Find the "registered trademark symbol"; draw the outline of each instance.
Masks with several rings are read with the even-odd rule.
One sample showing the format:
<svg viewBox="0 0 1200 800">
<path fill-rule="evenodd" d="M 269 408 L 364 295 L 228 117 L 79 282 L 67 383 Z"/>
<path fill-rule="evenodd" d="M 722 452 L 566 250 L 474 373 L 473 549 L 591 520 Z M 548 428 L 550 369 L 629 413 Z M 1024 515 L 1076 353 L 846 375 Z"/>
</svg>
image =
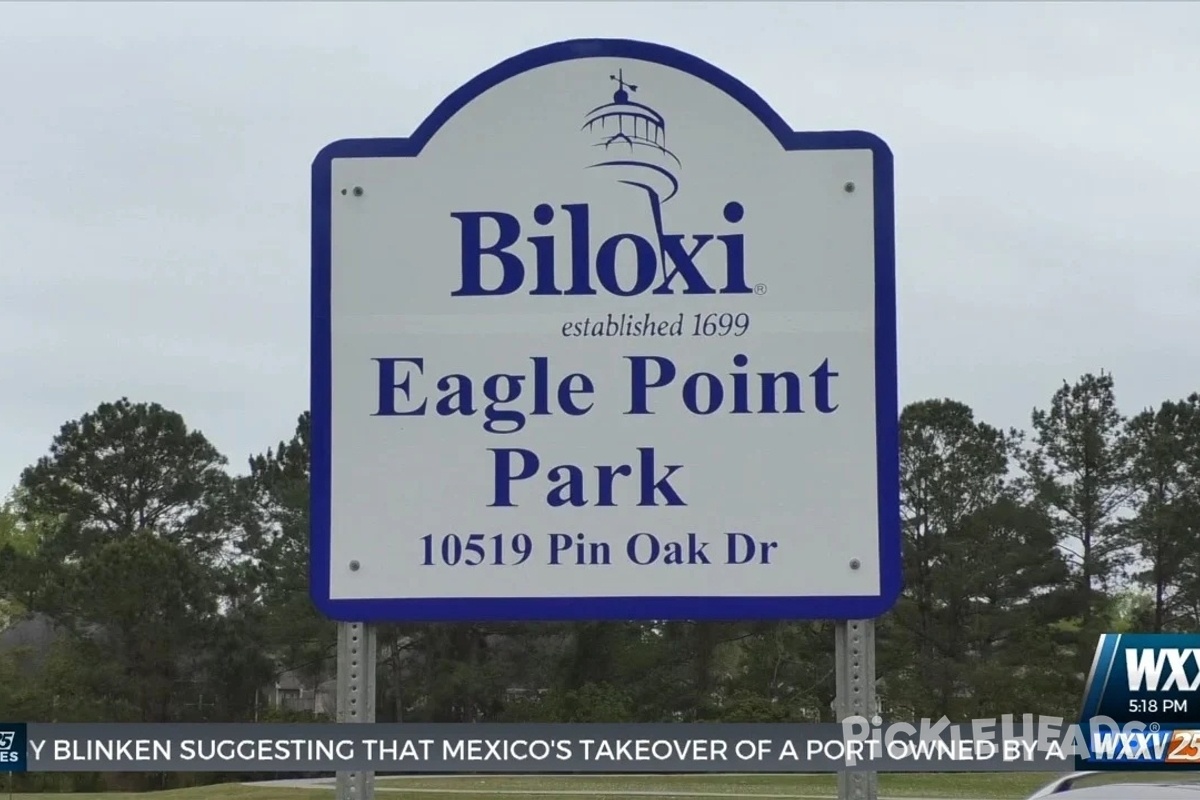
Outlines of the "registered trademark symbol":
<svg viewBox="0 0 1200 800">
<path fill-rule="evenodd" d="M 1151 732 L 1157 732 L 1160 728 L 1160 724 L 1156 722 L 1151 722 L 1148 727 Z"/>
<path fill-rule="evenodd" d="M 755 284 L 754 290 L 756 295 L 765 295 L 767 292 L 767 286 L 761 283 Z"/>
</svg>

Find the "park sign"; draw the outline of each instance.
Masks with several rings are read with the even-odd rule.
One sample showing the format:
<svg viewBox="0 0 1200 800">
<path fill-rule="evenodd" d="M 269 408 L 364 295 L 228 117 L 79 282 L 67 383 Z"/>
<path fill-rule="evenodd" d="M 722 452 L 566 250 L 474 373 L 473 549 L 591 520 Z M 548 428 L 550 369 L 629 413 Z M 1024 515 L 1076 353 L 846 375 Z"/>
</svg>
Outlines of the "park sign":
<svg viewBox="0 0 1200 800">
<path fill-rule="evenodd" d="M 341 621 L 688 619 L 869 619 L 889 610 L 900 592 L 900 562 L 892 155 L 881 139 L 860 131 L 798 133 L 743 83 L 694 56 L 663 46 L 624 40 L 574 40 L 538 48 L 498 64 L 455 91 L 406 139 L 348 139 L 325 146 L 313 163 L 311 594 L 320 611 Z"/>
</svg>

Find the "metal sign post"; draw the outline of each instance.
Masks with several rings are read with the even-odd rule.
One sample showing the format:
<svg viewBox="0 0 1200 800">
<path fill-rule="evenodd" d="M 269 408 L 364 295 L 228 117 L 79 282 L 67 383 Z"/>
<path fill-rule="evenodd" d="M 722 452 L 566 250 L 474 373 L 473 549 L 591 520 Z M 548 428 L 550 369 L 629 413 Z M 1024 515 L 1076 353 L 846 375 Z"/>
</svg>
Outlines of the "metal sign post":
<svg viewBox="0 0 1200 800">
<path fill-rule="evenodd" d="M 875 620 L 852 620 L 837 622 L 835 636 L 835 656 L 836 690 L 835 711 L 839 723 L 852 715 L 870 719 L 877 714 L 875 647 Z M 838 777 L 838 800 L 878 800 L 878 775 L 874 772 L 839 772 Z"/>
<path fill-rule="evenodd" d="M 359 622 L 342 622 L 337 624 L 338 634 L 337 657 L 337 723 L 373 723 L 375 719 L 376 654 L 376 631 L 374 626 Z M 374 771 L 347 771 L 337 773 L 336 790 L 337 800 L 373 800 L 375 792 Z"/>
</svg>

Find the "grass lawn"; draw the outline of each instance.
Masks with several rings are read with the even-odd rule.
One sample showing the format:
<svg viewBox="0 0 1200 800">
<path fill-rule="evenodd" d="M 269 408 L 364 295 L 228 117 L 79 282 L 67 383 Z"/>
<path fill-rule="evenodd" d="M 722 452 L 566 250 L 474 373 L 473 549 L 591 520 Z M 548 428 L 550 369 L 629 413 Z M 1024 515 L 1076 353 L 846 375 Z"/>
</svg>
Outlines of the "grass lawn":
<svg viewBox="0 0 1200 800">
<path fill-rule="evenodd" d="M 107 793 L 71 793 L 55 794 L 47 793 L 11 794 L 0 788 L 0 800 L 46 800 L 51 797 L 60 800 L 332 800 L 334 793 L 332 789 L 326 790 L 295 789 L 268 787 L 250 787 L 237 784 L 223 784 L 203 787 L 142 793 L 111 792 Z M 389 792 L 385 795 L 390 799 L 393 793 Z"/>
<path fill-rule="evenodd" d="M 766 800 L 804 800 L 836 797 L 836 775 L 720 775 L 514 776 L 378 777 L 377 800 L 516 800 L 525 796 L 537 800 L 702 800 L 737 800 L 759 798 Z M 1021 800 L 1055 776 L 1041 773 L 894 773 L 880 775 L 880 798 L 955 798 L 963 800 Z M 149 793 L 70 794 L 58 800 L 334 800 L 333 788 L 291 788 L 228 784 Z M 1094 782 L 1127 781 L 1135 778 L 1125 773 L 1090 778 Z M 11 800 L 48 800 L 48 794 L 13 794 Z M 1176 780 L 1200 780 L 1200 773 L 1172 774 Z M 1142 774 L 1135 779 L 1152 781 L 1164 778 L 1164 774 Z M 0 800 L 7 796 L 0 780 Z"/>
<path fill-rule="evenodd" d="M 378 777 L 377 800 L 516 800 L 525 796 L 537 800 L 618 800 L 639 798 L 669 800 L 761 798 L 779 800 L 836 797 L 836 775 L 753 775 L 723 776 L 680 775 L 550 776 L 516 776 Z M 1013 773 L 999 774 L 944 773 L 940 774 L 889 774 L 880 776 L 880 795 L 884 798 L 920 797 L 971 800 L 1020 800 L 1050 779 L 1051 775 Z M 332 788 L 315 789 L 247 786 L 230 784 L 148 793 L 71 794 L 68 800 L 333 800 Z M 46 794 L 14 794 L 11 800 L 46 800 Z M 8 794 L 0 789 L 0 800 Z"/>
<path fill-rule="evenodd" d="M 535 791 L 540 798 L 554 797 L 541 793 L 564 789 L 571 793 L 560 796 L 579 799 L 584 792 L 595 793 L 595 798 L 633 797 L 672 792 L 671 798 L 702 797 L 706 795 L 731 795 L 739 797 L 836 797 L 837 777 L 833 774 L 804 775 L 749 775 L 727 776 L 679 775 L 565 776 L 481 777 L 397 778 L 379 777 L 377 787 L 421 789 L 420 793 L 412 792 L 412 800 L 422 796 L 428 800 L 449 800 L 456 795 L 468 800 L 463 790 L 477 790 L 484 799 L 489 790 L 512 794 Z M 879 776 L 881 797 L 962 798 L 966 800 L 1020 800 L 1054 776 L 1038 773 L 926 773 L 914 774 L 892 773 Z M 454 789 L 453 793 L 427 794 L 438 789 Z M 387 800 L 399 800 L 389 790 Z M 592 794 L 582 795 L 591 800 Z"/>
</svg>

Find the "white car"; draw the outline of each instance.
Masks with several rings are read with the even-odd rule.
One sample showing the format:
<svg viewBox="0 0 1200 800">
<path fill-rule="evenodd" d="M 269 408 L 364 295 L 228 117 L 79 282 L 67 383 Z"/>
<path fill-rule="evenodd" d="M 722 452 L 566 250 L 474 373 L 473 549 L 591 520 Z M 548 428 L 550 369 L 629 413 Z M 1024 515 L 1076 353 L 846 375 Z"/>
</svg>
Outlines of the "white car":
<svg viewBox="0 0 1200 800">
<path fill-rule="evenodd" d="M 1150 780 L 1135 773 L 1117 773 L 1101 771 L 1086 771 L 1068 774 L 1059 778 L 1031 795 L 1027 800 L 1041 800 L 1048 797 L 1057 800 L 1200 800 L 1200 773 L 1179 773 L 1177 777 Z M 1105 778 L 1105 782 L 1097 782 L 1100 776 Z"/>
</svg>

